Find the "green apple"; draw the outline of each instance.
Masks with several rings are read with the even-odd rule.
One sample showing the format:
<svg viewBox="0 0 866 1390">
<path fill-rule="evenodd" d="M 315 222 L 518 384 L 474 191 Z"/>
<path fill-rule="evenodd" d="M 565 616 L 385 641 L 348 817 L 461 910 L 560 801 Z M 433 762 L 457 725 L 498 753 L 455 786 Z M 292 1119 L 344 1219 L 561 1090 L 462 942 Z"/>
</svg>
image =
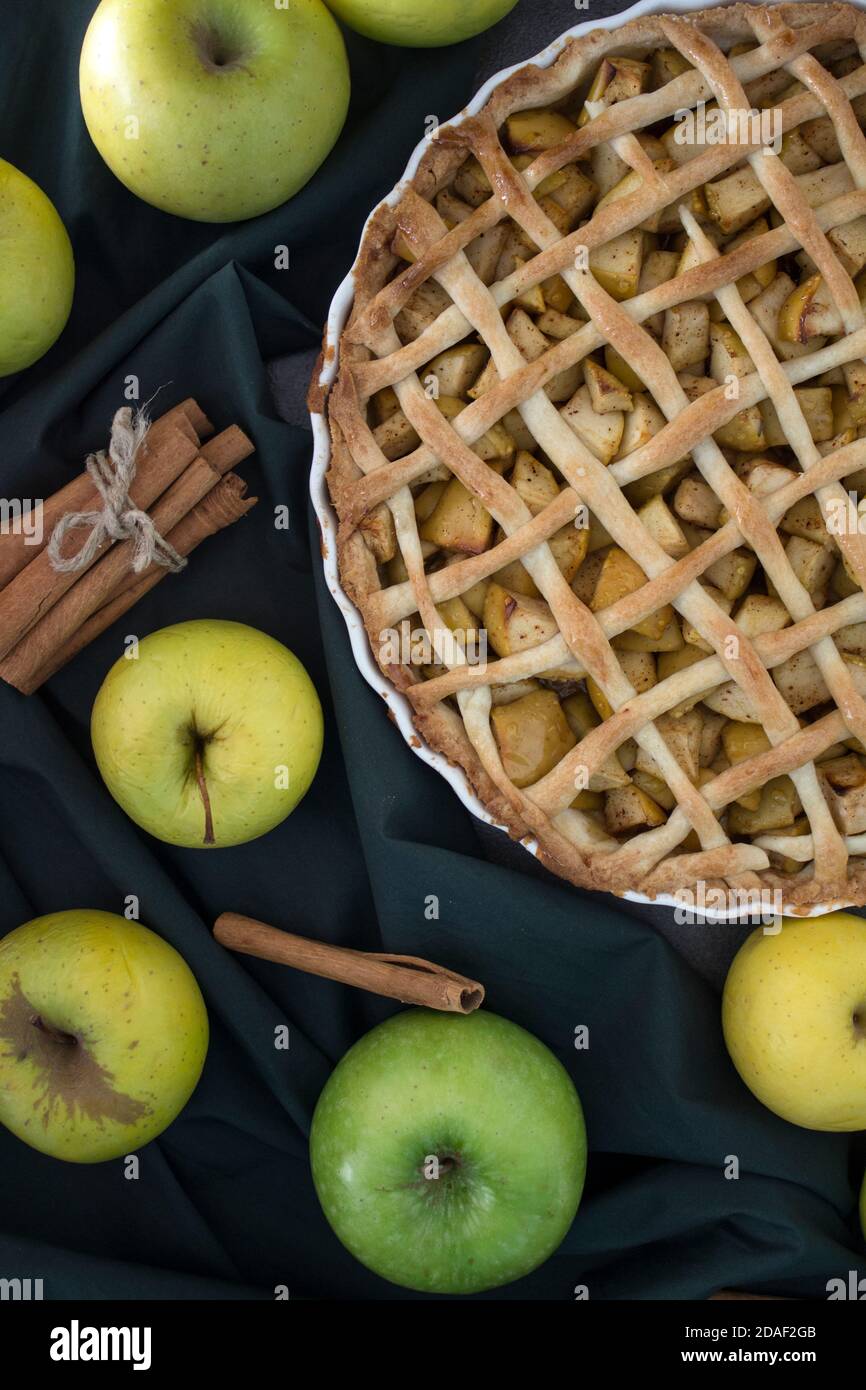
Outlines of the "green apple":
<svg viewBox="0 0 866 1390">
<path fill-rule="evenodd" d="M 92 743 L 99 769 L 112 796 L 136 824 L 161 840 L 192 848 L 242 844 L 271 830 L 288 816 L 309 788 L 320 760 L 323 737 L 322 710 L 314 687 L 302 663 L 281 643 L 250 626 L 222 620 L 197 620 L 168 627 L 151 634 L 121 657 L 109 672 L 94 702 L 91 723 Z"/>
<path fill-rule="evenodd" d="M 123 184 L 146 202 L 175 215 L 207 222 L 225 222 L 254 217 L 283 203 L 311 178 L 334 145 L 346 117 L 350 87 L 348 63 L 340 30 L 321 0 L 101 0 L 87 29 L 80 60 L 80 92 L 85 123 L 100 154 Z"/>
<path fill-rule="evenodd" d="M 812 919 L 782 919 L 781 931 L 772 935 L 759 928 L 745 941 L 732 963 L 724 989 L 722 1014 L 725 1044 L 742 1079 L 762 1103 L 784 1119 L 806 1128 L 825 1131 L 852 1131 L 866 1128 L 866 920 L 843 911 Z"/>
<path fill-rule="evenodd" d="M 0 1122 L 19 1138 L 40 1152 L 72 1162 L 93 1163 L 122 1156 L 154 1139 L 176 1118 L 191 1096 L 201 1074 L 208 1046 L 208 1019 L 201 992 L 186 962 L 170 944 L 141 924 L 104 911 L 74 910 L 43 916 L 26 923 L 0 940 Z"/>
<path fill-rule="evenodd" d="M 73 253 L 68 234 L 52 202 L 34 182 L 14 166 L 0 158 L 0 378 L 22 370 L 41 358 L 56 341 L 66 324 L 71 309 L 75 278 Z"/>
<path fill-rule="evenodd" d="M 515 7 L 517 0 L 327 0 L 329 7 L 340 20 L 361 34 L 387 44 L 415 47 L 433 47 L 454 44 L 487 30 Z"/>
<path fill-rule="evenodd" d="M 467 1294 L 502 1285 L 529 1273 L 548 1258 L 564 1238 L 578 1209 L 586 1168 L 586 1136 L 580 1100 L 564 1067 L 540 1041 L 513 1023 L 483 1010 L 466 1016 L 414 1009 L 396 1015 L 364 1036 L 339 1063 L 322 1092 L 314 1115 L 310 1141 L 313 1178 L 326 1218 L 341 1241 L 358 1260 L 385 1279 L 408 1288 L 432 1293 Z"/>
</svg>

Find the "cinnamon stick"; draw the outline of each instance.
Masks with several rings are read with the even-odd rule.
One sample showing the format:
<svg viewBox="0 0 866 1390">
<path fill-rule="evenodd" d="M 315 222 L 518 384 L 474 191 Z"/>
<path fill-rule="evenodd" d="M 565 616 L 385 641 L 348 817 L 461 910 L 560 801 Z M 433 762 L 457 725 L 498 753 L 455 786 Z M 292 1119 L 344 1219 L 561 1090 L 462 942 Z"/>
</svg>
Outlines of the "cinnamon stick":
<svg viewBox="0 0 866 1390">
<path fill-rule="evenodd" d="M 214 426 L 194 398 L 187 398 L 171 411 L 167 412 L 165 416 L 160 417 L 155 423 L 170 417 L 176 412 L 180 412 L 186 416 L 200 441 L 206 439 L 213 434 Z"/>
<path fill-rule="evenodd" d="M 101 607 L 131 569 L 135 547 L 134 540 L 114 544 L 92 567 L 76 577 L 77 581 L 22 638 L 0 663 L 0 677 L 18 689 L 30 684 L 39 671 L 50 661 L 53 653 L 64 646 L 83 623 Z M 205 459 L 198 457 L 161 497 L 151 513 L 154 524 L 160 534 L 167 535 L 218 482 L 220 475 Z"/>
<path fill-rule="evenodd" d="M 61 574 L 53 569 L 47 549 L 42 549 L 0 592 L 0 659 L 6 656 L 55 604 L 87 574 L 87 568 Z M 199 455 L 199 445 L 173 427 L 162 434 L 147 453 L 144 467 L 134 480 L 130 494 L 135 505 L 146 511 Z M 96 553 L 93 563 L 113 547 L 113 542 L 106 540 Z M 99 496 L 88 477 L 92 492 L 91 502 L 97 507 Z M 65 505 L 60 516 L 70 509 Z"/>
<path fill-rule="evenodd" d="M 21 681 L 17 687 L 23 694 L 30 695 L 130 609 L 169 573 L 164 567 L 152 565 L 139 576 L 128 573 L 105 603 L 84 622 L 64 644 L 58 647 L 47 662 L 27 680 Z M 186 557 L 207 538 L 237 521 L 256 504 L 258 499 L 246 497 L 246 483 L 236 474 L 230 472 L 169 532 L 167 539 L 177 553 Z"/>
<path fill-rule="evenodd" d="M 228 475 L 227 471 L 254 453 L 254 444 L 239 427 L 233 425 L 222 432 L 201 448 L 201 456 L 220 474 Z M 114 600 L 125 589 L 137 585 L 144 576 L 155 570 L 154 583 L 165 575 L 164 567 L 153 565 L 140 576 L 129 570 L 123 575 L 109 597 Z M 257 497 L 244 506 L 243 511 L 217 523 L 213 529 L 217 530 L 230 524 L 256 503 Z M 173 541 L 174 532 L 167 538 L 177 552 L 183 555 L 188 553 Z M 236 485 L 242 480 L 235 478 Z M 181 530 L 182 543 L 185 538 Z"/>
<path fill-rule="evenodd" d="M 364 952 L 307 939 L 235 913 L 224 913 L 215 921 L 214 932 L 216 939 L 230 949 L 354 986 L 402 1002 L 454 1013 L 469 1014 L 479 1007 L 486 994 L 481 984 L 425 960 L 408 956 Z"/>
<path fill-rule="evenodd" d="M 254 452 L 254 446 L 250 438 L 236 425 L 231 425 L 206 443 L 200 450 L 200 454 L 221 474 L 225 474 L 228 470 L 237 466 Z"/>
<path fill-rule="evenodd" d="M 18 531 L 0 535 L 0 590 L 18 574 L 46 547 L 59 520 L 68 513 L 97 509 L 100 497 L 90 476 L 84 471 L 39 505 L 41 540 L 29 534 L 36 519 L 33 509 L 23 517 Z M 160 453 L 172 431 L 182 434 L 198 449 L 199 442 L 213 433 L 213 426 L 194 400 L 189 399 L 170 410 L 153 422 L 139 462 L 139 473 L 146 473 L 152 464 L 153 456 Z M 132 497 L 137 506 L 146 506 L 138 498 L 133 486 Z"/>
<path fill-rule="evenodd" d="M 200 442 L 213 434 L 214 426 L 193 398 L 187 398 L 164 414 L 153 419 L 147 437 L 157 440 L 165 430 L 177 428 L 191 440 Z"/>
</svg>

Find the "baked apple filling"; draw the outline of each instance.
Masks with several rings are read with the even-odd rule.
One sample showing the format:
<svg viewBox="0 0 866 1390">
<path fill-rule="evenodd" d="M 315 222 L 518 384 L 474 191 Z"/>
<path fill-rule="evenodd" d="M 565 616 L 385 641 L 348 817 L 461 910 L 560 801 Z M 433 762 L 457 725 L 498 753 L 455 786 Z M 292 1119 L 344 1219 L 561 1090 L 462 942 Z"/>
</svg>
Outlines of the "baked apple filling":
<svg viewBox="0 0 866 1390">
<path fill-rule="evenodd" d="M 556 867 L 581 883 L 656 888 L 702 876 L 733 883 L 764 873 L 792 884 L 842 882 L 866 850 L 866 360 L 866 68 L 861 61 L 864 17 L 845 6 L 796 6 L 804 15 L 740 6 L 706 24 L 661 16 L 635 23 L 637 36 L 658 30 L 658 44 L 627 44 L 593 62 L 574 54 L 572 86 L 540 75 L 533 105 L 530 78 L 465 124 L 440 132 L 422 196 L 418 179 L 389 215 L 386 274 L 357 305 L 347 336 L 365 435 L 361 448 L 344 399 L 330 413 L 354 459 L 354 479 L 374 501 L 356 519 L 376 580 L 354 587 L 375 643 L 376 623 L 452 635 L 447 655 L 406 668 L 403 680 L 426 735 L 436 741 L 433 712 L 461 737 L 440 740 L 513 829 L 536 834 Z M 805 10 L 827 12 L 808 42 Z M 341 512 L 347 494 L 332 484 Z"/>
</svg>

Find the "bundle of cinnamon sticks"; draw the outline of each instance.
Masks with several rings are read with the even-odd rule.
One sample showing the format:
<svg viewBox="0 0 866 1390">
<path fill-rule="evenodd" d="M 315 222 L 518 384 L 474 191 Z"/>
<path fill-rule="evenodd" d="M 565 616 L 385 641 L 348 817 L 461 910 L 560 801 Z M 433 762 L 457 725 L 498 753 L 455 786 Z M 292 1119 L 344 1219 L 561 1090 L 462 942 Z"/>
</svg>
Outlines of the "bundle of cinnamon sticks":
<svg viewBox="0 0 866 1390">
<path fill-rule="evenodd" d="M 128 610 L 169 572 L 155 561 L 138 574 L 133 570 L 134 540 L 102 542 L 90 564 L 73 572 L 57 572 L 46 549 L 56 526 L 66 514 L 101 508 L 101 498 L 87 471 L 41 504 L 41 526 L 28 525 L 28 520 L 0 537 L 0 678 L 29 695 Z M 214 436 L 213 426 L 194 400 L 188 399 L 153 422 L 137 457 L 135 478 L 128 493 L 134 506 L 149 513 L 156 530 L 182 558 L 188 556 L 204 539 L 241 518 L 258 499 L 246 497 L 246 484 L 232 469 L 255 451 L 252 442 L 235 424 Z"/>
</svg>

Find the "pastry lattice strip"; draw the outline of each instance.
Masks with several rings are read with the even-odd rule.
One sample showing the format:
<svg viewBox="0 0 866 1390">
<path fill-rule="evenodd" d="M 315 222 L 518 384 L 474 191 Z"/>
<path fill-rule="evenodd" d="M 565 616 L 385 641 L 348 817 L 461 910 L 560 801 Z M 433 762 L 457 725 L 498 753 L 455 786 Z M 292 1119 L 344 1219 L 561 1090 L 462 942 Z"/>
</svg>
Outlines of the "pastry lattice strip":
<svg viewBox="0 0 866 1390">
<path fill-rule="evenodd" d="M 809 595 L 796 577 L 763 507 L 736 478 L 714 441 L 707 440 L 695 446 L 692 455 L 701 473 L 728 510 L 740 518 L 740 527 L 793 618 L 804 618 L 814 611 Z M 800 227 L 803 241 L 843 302 L 848 298 L 848 331 L 864 326 L 854 285 L 829 246 L 789 173 L 770 150 L 750 157 L 749 162 L 768 193 L 772 195 L 790 224 Z M 608 337 L 633 370 L 639 365 L 654 396 L 670 419 L 685 404 L 685 395 L 659 346 L 617 309 L 590 276 L 580 298 L 596 322 L 604 313 L 609 324 Z M 791 387 L 767 342 L 732 285 L 719 290 L 716 295 L 759 370 L 770 381 L 770 396 L 804 470 L 819 457 Z M 723 111 L 743 109 L 747 99 L 735 80 L 727 78 L 728 66 L 721 52 L 693 27 L 676 20 L 660 20 L 666 35 L 690 59 L 710 74 L 712 87 Z M 862 737 L 866 708 L 835 645 L 826 637 L 811 651 L 837 703 L 846 710 L 850 732 Z M 811 762 L 790 771 L 811 826 L 816 853 L 848 852 L 837 832 L 826 833 L 830 815 Z M 783 706 L 782 724 L 775 723 L 772 703 L 758 701 L 772 745 L 786 742 L 796 721 L 778 692 L 775 703 Z M 672 841 L 674 815 L 663 828 L 636 837 L 621 854 L 631 858 L 648 842 Z M 706 260 L 715 253 L 690 214 L 682 209 L 683 220 Z M 859 551 L 857 570 L 864 574 L 862 537 L 846 538 L 846 551 Z M 580 766 L 581 745 L 568 758 Z M 833 487 L 824 487 L 821 500 L 835 495 Z M 647 568 L 639 548 L 636 557 Z M 815 86 L 824 86 L 812 73 Z M 831 260 L 839 274 L 832 275 Z M 612 328 L 619 317 L 618 332 Z"/>
<path fill-rule="evenodd" d="M 500 303 L 505 303 L 574 264 L 577 248 L 603 244 L 721 175 L 741 161 L 746 151 L 763 147 L 743 145 L 714 145 L 673 172 L 661 194 L 652 186 L 624 197 L 597 213 L 584 225 L 514 272 L 499 287 Z M 640 129 L 710 96 L 710 86 L 702 79 L 695 85 L 695 73 L 686 73 L 658 90 L 617 103 L 553 150 L 545 151 L 522 173 L 523 186 L 530 191 L 568 162 L 584 157 L 593 147 L 624 131 Z M 351 329 L 351 337 L 372 347 L 379 331 L 405 306 L 415 289 L 480 235 L 510 214 L 496 194 L 428 248 L 409 272 L 388 283 L 363 310 Z M 782 36 L 731 62 L 732 71 L 744 81 L 776 69 L 785 50 L 793 58 L 809 51 L 810 44 L 803 30 L 795 31 L 789 45 Z M 824 113 L 822 103 L 809 92 L 796 95 L 774 108 L 783 133 Z M 451 138 L 480 157 L 484 148 L 501 148 L 489 118 L 478 117 L 461 125 L 451 137 L 444 131 L 441 139 Z M 866 64 L 838 81 L 839 89 L 849 100 L 866 93 Z M 864 28 L 863 18 L 850 11 L 834 20 L 837 38 L 848 37 Z M 449 310 L 443 316 L 445 331 L 455 331 L 454 343 L 471 330 L 466 320 Z M 372 363 L 365 385 L 376 379 Z M 826 27 L 821 40 L 832 36 Z"/>
<path fill-rule="evenodd" d="M 434 403 L 427 399 L 416 377 L 397 384 L 397 393 L 408 420 L 439 456 L 447 456 L 457 476 L 482 502 L 507 533 L 530 520 L 530 514 L 513 489 L 461 443 Z M 596 621 L 567 585 L 546 544 L 523 556 L 523 562 L 546 600 L 573 653 L 579 649 L 594 677 L 616 705 L 635 693 Z M 637 734 L 637 739 L 656 760 L 704 844 L 712 849 L 728 842 L 723 829 L 651 724 Z M 497 307 L 461 253 L 459 260 L 438 273 L 444 286 L 457 300 L 467 291 L 473 302 L 475 325 L 496 356 L 497 350 L 510 360 L 524 361 L 506 333 Z M 490 692 L 475 691 L 469 698 L 458 694 L 466 725 L 491 776 L 507 781 L 499 759 L 489 740 Z M 587 466 L 603 467 L 585 451 L 546 397 L 537 398 L 547 418 L 540 430 L 531 419 L 526 423 L 567 477 L 561 462 L 564 452 L 579 452 Z M 413 571 L 404 553 L 419 612 L 432 638 L 443 626 L 430 599 L 428 577 Z M 437 213 L 426 202 L 417 209 L 427 226 L 418 228 L 419 234 L 437 237 L 443 229 Z M 740 854 L 743 861 L 756 859 L 753 853 Z M 610 488 L 620 497 L 619 488 L 608 478 Z M 392 342 L 398 341 L 391 327 Z M 526 812 L 536 817 L 534 808 Z"/>
<path fill-rule="evenodd" d="M 425 425 L 427 430 L 433 433 L 439 433 L 439 437 L 443 442 L 438 445 L 439 451 L 444 451 L 450 457 L 453 446 L 450 441 L 445 442 L 444 438 L 440 432 L 443 428 L 446 433 L 454 433 L 444 422 L 436 423 L 436 428 L 431 420 L 429 414 L 429 410 L 425 410 L 418 400 L 411 400 L 408 390 L 404 381 L 404 394 L 407 398 L 402 402 L 405 408 L 407 404 L 411 407 L 407 412 L 411 421 L 418 428 L 423 440 L 425 437 Z M 545 221 L 543 212 L 539 209 L 533 199 L 531 214 L 521 217 L 519 211 L 515 213 L 515 209 L 510 206 L 508 210 L 518 223 L 520 225 L 542 245 L 542 255 L 535 260 L 543 259 L 544 255 L 544 238 L 537 236 L 538 226 Z M 501 510 L 500 515 L 496 517 L 502 523 L 510 522 L 513 535 L 515 522 L 519 526 L 528 524 L 528 519 L 525 517 L 516 517 L 513 515 L 513 509 L 508 503 L 503 490 L 509 490 L 507 485 L 501 479 L 497 479 L 497 483 L 500 485 L 492 490 L 500 495 L 496 499 L 500 506 Z M 463 472 L 458 469 L 458 476 L 462 477 L 464 482 L 471 487 L 475 484 L 473 490 L 477 490 L 476 495 L 483 496 L 486 502 L 486 495 L 488 488 L 485 481 L 477 475 L 477 471 L 474 464 L 470 464 L 468 472 L 465 476 Z M 372 368 L 384 366 L 388 367 L 389 374 L 393 367 L 393 362 L 400 356 L 401 352 L 405 355 L 406 350 L 400 348 L 399 342 L 394 334 L 394 339 L 388 345 L 390 352 L 388 356 L 381 358 L 378 363 L 374 362 L 368 365 Z M 513 404 L 517 404 L 530 415 L 553 410 L 553 408 L 550 403 L 537 397 L 532 398 L 527 402 L 514 401 Z M 539 272 L 535 262 L 529 262 L 523 273 L 527 276 L 526 283 L 536 283 L 547 276 L 551 271 L 549 266 L 545 265 L 543 269 Z M 459 266 L 460 279 L 464 280 L 470 277 L 476 281 L 473 287 L 473 297 L 477 291 L 480 283 L 468 267 L 461 255 L 460 259 L 461 263 Z M 422 620 L 426 618 L 424 610 L 432 608 L 432 603 L 428 592 L 417 596 L 419 597 L 418 608 L 422 615 Z M 410 573 L 413 590 L 417 588 L 419 584 L 417 557 L 413 557 L 415 562 L 411 567 L 407 561 L 407 569 Z M 563 467 L 564 456 L 562 462 L 559 456 L 559 451 L 551 450 L 548 446 L 547 451 L 549 455 L 567 478 L 568 476 L 568 466 Z M 450 257 L 444 257 L 441 249 L 439 255 L 442 262 L 442 268 L 441 275 L 437 275 L 436 278 L 441 278 L 443 283 L 447 284 L 449 277 L 447 273 Z M 462 321 L 458 326 L 457 339 L 461 336 L 470 322 L 473 327 L 479 327 L 480 325 L 472 319 L 468 320 L 461 312 L 460 316 Z M 849 84 L 853 94 L 858 94 L 859 90 L 856 79 L 862 76 L 862 70 L 849 76 Z M 643 206 L 636 211 L 632 210 L 632 226 L 642 219 L 646 214 L 646 209 Z M 367 376 L 367 380 L 362 383 L 365 390 L 371 388 L 378 389 L 375 385 L 375 378 L 371 371 Z M 432 345 L 425 345 L 424 350 L 427 355 L 432 355 L 433 351 L 441 350 L 443 344 L 440 337 L 434 348 Z M 501 286 L 494 288 L 494 295 L 497 289 L 500 294 L 502 302 L 506 302 L 511 296 L 509 289 L 505 289 Z M 444 244 L 448 241 L 447 237 L 438 236 L 433 243 L 440 248 L 444 248 Z M 703 170 L 699 170 L 699 176 L 695 181 L 696 184 L 704 182 L 706 178 L 706 174 Z M 520 367 L 516 369 L 518 374 L 522 373 L 526 375 L 530 374 L 526 369 L 524 364 L 521 363 Z M 527 183 L 523 187 L 531 186 L 532 180 L 532 175 L 535 165 L 532 170 L 528 171 Z M 447 314 L 451 316 L 456 325 L 458 314 L 452 309 L 447 311 Z M 632 525 L 640 527 L 640 524 L 632 512 L 630 515 Z M 565 163 L 570 158 L 574 157 L 573 151 L 566 154 L 560 163 Z M 437 445 L 438 441 L 433 441 L 434 446 L 432 452 L 434 460 L 438 456 L 437 451 Z M 491 293 L 481 286 L 481 292 L 484 297 L 489 298 Z M 586 240 L 586 229 L 582 229 L 578 235 L 582 239 Z M 800 97 L 793 99 L 794 103 L 798 103 L 801 107 L 805 105 Z M 806 113 L 799 117 L 804 120 L 807 114 L 815 114 L 808 110 L 808 103 L 806 103 Z M 821 809 L 815 805 L 816 818 L 820 818 L 821 814 Z M 550 375 L 552 375 L 554 370 L 549 364 L 545 364 Z M 596 344 L 585 346 L 584 353 L 591 350 Z M 826 804 L 821 796 L 820 801 L 826 815 Z M 427 257 L 428 262 L 435 259 L 436 252 Z M 384 345 L 380 340 L 376 345 L 379 352 Z M 420 351 L 418 343 L 411 345 L 414 351 Z M 735 160 L 741 159 L 742 150 L 735 154 Z M 469 416 L 473 408 L 472 406 L 464 413 L 464 417 Z M 422 250 L 421 262 L 418 264 L 423 267 L 425 258 Z M 627 848 L 634 854 L 634 842 Z M 481 157 L 482 167 L 484 167 L 484 160 L 480 150 L 477 151 Z M 548 421 L 548 433 L 553 425 L 553 421 Z M 377 464 L 375 460 L 369 460 L 370 464 L 375 468 Z M 392 470 L 396 475 L 400 470 L 392 465 Z M 481 402 L 477 403 L 478 406 L 483 406 L 486 398 L 482 398 Z M 458 420 L 458 434 L 464 433 L 460 427 L 460 423 Z M 507 356 L 511 355 L 509 351 L 504 349 L 503 345 L 500 345 L 501 350 L 505 350 Z M 634 98 L 633 102 L 640 102 L 644 100 L 643 98 Z M 552 156 L 547 155 L 547 164 L 550 165 Z M 476 407 L 476 414 L 481 415 L 484 412 Z M 560 616 L 553 604 L 551 604 L 557 617 Z M 395 297 L 392 303 L 392 307 L 399 302 Z M 398 460 L 400 466 L 405 465 L 405 460 Z M 855 216 L 860 214 L 852 209 L 851 215 Z M 363 368 L 358 372 L 359 378 L 363 376 Z M 502 385 L 506 386 L 511 377 L 506 377 L 506 381 Z M 611 649 L 608 646 L 607 654 L 613 656 Z M 659 467 L 663 466 L 663 462 L 660 461 L 655 465 Z M 531 429 L 533 427 L 531 419 L 527 419 Z M 488 327 L 492 332 L 492 326 L 488 319 Z M 565 348 L 566 352 L 571 345 L 570 340 L 568 344 Z M 421 586 L 426 590 L 426 579 Z M 502 153 L 497 140 L 497 150 Z M 384 384 L 385 379 L 384 374 L 380 379 Z M 525 215 L 527 210 L 524 203 L 523 211 Z M 650 308 L 647 312 L 655 312 L 655 309 Z M 452 327 L 449 325 L 448 333 L 452 332 Z M 773 695 L 778 694 L 773 686 Z M 420 566 L 421 574 L 423 574 L 423 565 Z M 513 345 L 509 346 L 516 354 L 516 349 L 513 349 Z M 694 78 L 694 74 L 689 74 L 689 78 Z M 697 164 L 701 161 L 693 161 L 693 165 Z M 469 474 L 475 474 L 476 476 L 470 478 Z M 376 321 L 374 314 L 371 321 Z M 512 514 L 509 518 L 507 515 L 510 511 Z M 775 236 L 775 233 L 770 233 L 769 236 Z M 459 303 L 456 306 L 459 314 Z M 783 233 L 785 229 L 777 229 Z M 467 236 L 467 244 L 471 237 Z M 562 368 L 557 366 L 555 370 L 559 370 Z M 413 415 L 412 407 L 416 407 Z M 606 519 L 602 511 L 602 519 Z M 508 525 L 506 524 L 504 529 L 508 530 Z M 539 440 L 544 444 L 546 445 L 546 441 Z M 611 691 L 613 694 L 613 686 L 610 686 Z M 745 55 L 751 58 L 755 55 Z M 545 433 L 544 427 L 540 433 Z M 766 688 L 763 693 L 767 696 Z M 555 240 L 559 240 L 558 233 Z M 490 403 L 488 400 L 487 404 L 489 409 Z M 820 107 L 816 107 L 815 110 L 820 110 Z M 618 681 L 614 681 L 613 684 L 618 684 Z M 832 834 L 829 839 L 832 843 Z M 657 119 L 657 117 L 652 117 L 649 119 Z M 574 290 L 575 286 L 572 282 L 572 287 Z M 564 451 L 564 453 L 569 453 L 572 451 Z M 465 229 L 465 224 L 460 225 Z M 436 231 L 441 231 L 441 226 Z M 761 262 L 756 260 L 756 265 Z M 537 369 L 537 364 L 532 365 Z M 660 89 L 665 92 L 668 89 Z M 659 94 L 651 94 L 656 97 Z M 833 222 L 827 225 L 835 225 Z M 536 277 L 534 280 L 528 277 Z M 511 402 L 507 408 L 511 408 Z M 406 486 L 405 480 L 402 486 Z M 624 199 L 623 203 L 629 201 Z M 455 300 L 459 298 L 456 294 Z M 401 535 L 401 546 L 403 538 Z M 786 103 L 787 107 L 791 103 Z M 565 278 L 570 278 L 568 274 Z M 597 461 L 592 462 L 597 465 Z M 429 610 L 427 616 L 430 617 Z M 675 84 L 669 84 L 670 87 Z M 539 433 L 534 430 L 533 433 Z M 646 839 L 647 837 L 638 837 Z M 621 105 L 625 106 L 626 102 Z M 601 341 L 605 338 L 602 336 Z M 436 620 L 433 619 L 434 625 Z M 688 277 L 680 277 L 684 279 Z M 417 388 L 417 380 L 415 384 Z M 447 574 L 447 570 L 443 573 Z M 587 129 L 592 129 L 592 126 Z M 502 155 L 503 160 L 505 155 Z M 379 322 L 383 321 L 380 318 Z M 488 335 L 484 334 L 485 338 Z M 479 431 L 479 434 L 484 431 Z M 414 527 L 409 528 L 414 530 Z M 758 677 L 759 681 L 760 684 L 760 677 Z M 851 81 L 852 78 L 856 80 Z M 741 271 L 738 273 L 745 273 Z M 481 465 L 482 469 L 485 467 Z M 598 511 L 600 509 L 594 508 Z M 741 404 L 738 408 L 741 408 Z M 405 524 L 405 518 L 403 520 Z M 615 657 L 613 659 L 615 663 Z"/>
<path fill-rule="evenodd" d="M 737 634 L 738 654 L 734 663 L 724 661 L 729 675 L 746 690 L 749 703 L 766 711 L 765 725 L 772 744 L 781 743 L 797 729 L 797 721 L 744 636 L 694 580 L 685 591 L 674 598 L 675 605 L 719 652 L 727 650 L 731 635 Z M 590 315 L 629 366 L 640 371 L 667 416 L 675 416 L 688 400 L 656 342 L 621 311 L 587 271 L 563 270 L 563 276 Z M 650 577 L 671 566 L 673 562 L 652 538 L 621 493 L 609 494 L 600 508 L 589 489 L 585 499 L 602 520 L 615 541 L 632 554 Z M 557 239 L 558 233 L 532 198 L 518 191 L 519 176 L 506 169 L 507 158 L 499 146 L 479 156 L 493 187 L 508 187 L 506 201 L 512 216 L 540 246 Z M 820 788 L 813 764 L 795 770 L 792 776 L 822 856 L 838 870 L 847 853 Z M 690 829 L 685 817 L 672 815 L 664 826 L 637 836 L 615 853 L 645 873 L 662 854 L 669 853 Z M 753 507 L 750 541 L 783 592 L 799 586 L 788 564 L 774 528 L 768 524 L 759 503 Z M 696 443 L 693 457 L 730 510 L 737 512 L 732 487 L 723 486 L 727 474 L 734 489 L 750 496 L 731 472 L 714 440 Z M 546 434 L 538 439 L 569 482 L 577 488 L 590 467 L 601 481 L 611 477 L 597 461 L 591 464 L 587 450 L 579 450 L 581 461 L 574 470 L 568 451 L 552 447 Z M 553 408 L 539 396 L 520 408 L 531 431 L 540 437 L 529 411 L 549 413 Z M 565 760 L 577 772 L 581 767 L 580 744 Z M 619 702 L 604 690 L 615 709 Z M 617 534 L 616 511 L 622 528 Z M 524 796 L 534 799 L 531 787 Z M 631 689 L 624 700 L 635 696 Z"/>
</svg>

